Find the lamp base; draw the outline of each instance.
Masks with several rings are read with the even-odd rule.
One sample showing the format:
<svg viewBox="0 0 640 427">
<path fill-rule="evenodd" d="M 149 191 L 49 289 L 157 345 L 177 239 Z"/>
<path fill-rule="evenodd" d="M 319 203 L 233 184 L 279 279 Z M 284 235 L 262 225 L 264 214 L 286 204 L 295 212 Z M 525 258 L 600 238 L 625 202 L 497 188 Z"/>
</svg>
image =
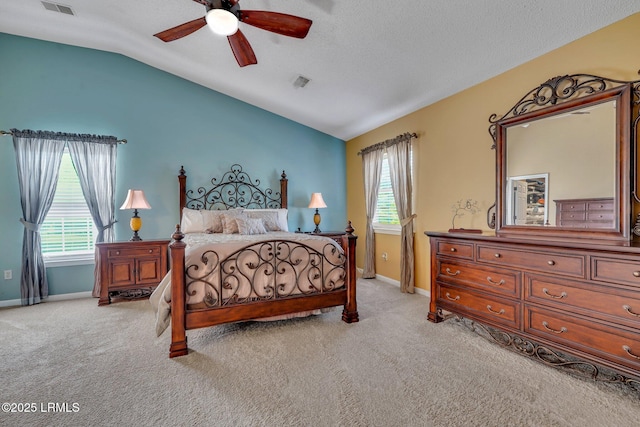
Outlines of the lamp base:
<svg viewBox="0 0 640 427">
<path fill-rule="evenodd" d="M 130 241 L 138 241 L 143 240 L 139 237 L 138 232 L 141 228 L 142 224 L 142 219 L 138 216 L 138 212 L 137 209 L 134 209 L 134 214 L 130 221 L 130 227 L 134 233 L 132 239 L 131 237 Z"/>
<path fill-rule="evenodd" d="M 132 237 L 129 241 L 140 241 L 143 240 L 139 237 L 138 232 L 139 231 L 134 231 L 134 233 Z"/>
<path fill-rule="evenodd" d="M 322 231 L 319 229 L 319 225 L 321 221 L 321 217 L 317 208 L 316 209 L 314 216 L 314 223 L 316 227 L 315 228 L 313 232 L 314 233 L 319 233 Z"/>
</svg>

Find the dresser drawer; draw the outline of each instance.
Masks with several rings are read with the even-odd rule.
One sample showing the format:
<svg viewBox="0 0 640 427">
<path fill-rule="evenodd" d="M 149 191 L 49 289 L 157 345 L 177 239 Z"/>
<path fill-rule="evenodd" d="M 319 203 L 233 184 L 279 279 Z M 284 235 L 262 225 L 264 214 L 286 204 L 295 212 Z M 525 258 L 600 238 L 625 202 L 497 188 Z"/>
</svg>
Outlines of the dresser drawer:
<svg viewBox="0 0 640 427">
<path fill-rule="evenodd" d="M 437 255 L 444 255 L 454 257 L 473 259 L 473 245 L 468 243 L 463 243 L 437 240 Z"/>
<path fill-rule="evenodd" d="M 616 328 L 575 316 L 568 316 L 557 312 L 544 310 L 529 306 L 525 306 L 524 326 L 525 332 L 547 339 L 560 344 L 564 344 L 588 354 L 620 364 L 636 370 L 640 369 L 640 335 L 626 329 Z"/>
<path fill-rule="evenodd" d="M 567 221 L 582 221 L 586 220 L 586 215 L 587 215 L 586 211 L 563 211 L 560 215 L 561 219 L 563 223 Z"/>
<path fill-rule="evenodd" d="M 565 212 L 585 211 L 587 207 L 587 202 L 570 202 L 572 203 L 563 202 L 561 205 L 562 210 L 563 214 Z"/>
<path fill-rule="evenodd" d="M 454 260 L 444 260 L 438 259 L 438 274 L 437 279 L 443 282 L 451 283 L 497 293 L 516 298 L 520 298 L 520 272 L 492 267 L 485 267 Z"/>
<path fill-rule="evenodd" d="M 602 210 L 609 211 L 613 214 L 614 208 L 614 203 L 612 199 L 608 200 L 600 201 L 589 201 L 587 204 L 587 210 L 592 211 Z"/>
<path fill-rule="evenodd" d="M 575 311 L 581 314 L 619 323 L 632 327 L 640 327 L 640 293 L 603 286 L 575 282 L 549 277 L 530 275 L 525 275 L 524 301 L 550 306 L 567 311 Z"/>
<path fill-rule="evenodd" d="M 125 247 L 110 248 L 107 253 L 108 258 L 127 257 L 154 256 L 159 256 L 164 247 L 158 246 L 152 246 L 148 245 L 144 247 L 133 247 L 129 248 Z"/>
<path fill-rule="evenodd" d="M 438 298 L 444 308 L 448 306 L 452 312 L 464 312 L 473 316 L 482 318 L 488 321 L 516 329 L 519 328 L 520 310 L 520 305 L 518 301 L 513 301 L 507 300 L 497 297 L 490 297 L 470 292 L 465 289 L 439 284 Z"/>
<path fill-rule="evenodd" d="M 593 280 L 635 286 L 640 286 L 640 262 L 637 262 L 617 259 L 596 257 L 592 257 L 592 262 L 591 275 Z"/>
<path fill-rule="evenodd" d="M 584 278 L 585 274 L 585 257 L 581 255 L 564 255 L 559 253 L 547 252 L 526 251 L 500 247 L 486 246 L 478 246 L 478 260 L 484 262 L 501 265 L 507 267 L 516 267 L 523 268 L 545 273 L 561 274 Z"/>
</svg>

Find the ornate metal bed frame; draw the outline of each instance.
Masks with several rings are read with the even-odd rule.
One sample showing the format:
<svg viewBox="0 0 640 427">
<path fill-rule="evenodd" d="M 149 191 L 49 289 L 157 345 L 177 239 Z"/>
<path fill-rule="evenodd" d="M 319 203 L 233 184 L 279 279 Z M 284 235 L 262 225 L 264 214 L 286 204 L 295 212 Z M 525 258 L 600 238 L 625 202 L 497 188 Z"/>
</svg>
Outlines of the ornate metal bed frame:
<svg viewBox="0 0 640 427">
<path fill-rule="evenodd" d="M 172 236 L 173 241 L 170 245 L 171 261 L 171 339 L 169 358 L 188 354 L 186 330 L 228 323 L 276 316 L 343 305 L 342 320 L 349 323 L 359 321 L 356 299 L 355 247 L 357 238 L 350 222 L 344 234 L 331 236 L 344 250 L 340 254 L 332 243 L 325 245 L 323 250 L 319 251 L 299 241 L 287 240 L 270 240 L 251 243 L 225 257 L 220 257 L 215 249 L 208 249 L 200 259 L 209 266 L 208 273 L 201 273 L 197 265 L 185 265 L 185 244 L 179 224 Z M 179 173 L 180 205 L 181 218 L 184 208 L 197 209 L 228 209 L 240 207 L 247 209 L 287 208 L 287 178 L 283 170 L 280 181 L 280 192 L 259 189 L 260 181 L 252 179 L 236 164 L 219 179 L 213 178 L 211 188 L 186 189 L 186 175 L 182 166 Z M 186 299 L 189 283 L 195 281 L 204 284 L 206 292 L 204 303 L 195 308 L 187 305 Z M 243 281 L 250 284 L 251 289 L 249 295 L 238 295 L 239 284 Z M 271 284 L 256 286 L 255 275 L 269 278 Z M 281 282 L 285 276 L 294 281 L 287 283 Z"/>
</svg>

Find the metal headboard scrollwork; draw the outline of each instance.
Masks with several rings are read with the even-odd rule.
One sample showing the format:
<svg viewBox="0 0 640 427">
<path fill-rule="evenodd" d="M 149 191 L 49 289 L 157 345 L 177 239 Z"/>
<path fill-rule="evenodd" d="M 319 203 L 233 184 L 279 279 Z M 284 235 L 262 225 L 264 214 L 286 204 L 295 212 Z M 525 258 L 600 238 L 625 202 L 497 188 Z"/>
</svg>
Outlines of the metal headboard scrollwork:
<svg viewBox="0 0 640 427">
<path fill-rule="evenodd" d="M 264 209 L 287 208 L 287 178 L 285 172 L 282 172 L 280 182 L 280 191 L 276 192 L 270 188 L 263 189 L 260 187 L 261 181 L 250 177 L 239 164 L 233 164 L 230 169 L 219 178 L 211 178 L 212 188 L 200 187 L 194 190 L 186 190 L 186 178 L 185 169 L 181 167 L 179 176 L 180 188 L 180 214 L 185 206 L 190 209 L 205 209 L 209 210 L 241 208 L 252 209 Z"/>
</svg>

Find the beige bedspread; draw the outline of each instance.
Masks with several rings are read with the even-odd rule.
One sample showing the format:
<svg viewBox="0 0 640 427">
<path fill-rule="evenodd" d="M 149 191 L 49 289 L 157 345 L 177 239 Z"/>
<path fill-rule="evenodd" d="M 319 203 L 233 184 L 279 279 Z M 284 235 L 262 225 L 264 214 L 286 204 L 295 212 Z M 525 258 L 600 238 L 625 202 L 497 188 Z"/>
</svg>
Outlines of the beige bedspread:
<svg viewBox="0 0 640 427">
<path fill-rule="evenodd" d="M 184 241 L 187 245 L 185 252 L 185 265 L 187 269 L 187 306 L 203 306 L 213 307 L 257 300 L 282 298 L 303 293 L 313 293 L 338 289 L 344 286 L 344 270 L 335 267 L 341 264 L 343 253 L 342 248 L 330 238 L 300 233 L 280 232 L 269 232 L 265 234 L 254 235 L 190 233 L 185 235 Z M 171 272 L 169 272 L 150 297 L 150 301 L 156 312 L 156 332 L 158 336 L 170 325 Z M 317 314 L 317 310 L 313 312 L 298 313 L 268 319 L 273 320 Z M 234 255 L 247 246 L 252 250 L 243 250 L 239 256 Z M 298 245 L 308 246 L 309 250 Z M 231 260 L 220 264 L 227 258 Z M 225 286 L 220 285 L 221 280 Z"/>
</svg>

